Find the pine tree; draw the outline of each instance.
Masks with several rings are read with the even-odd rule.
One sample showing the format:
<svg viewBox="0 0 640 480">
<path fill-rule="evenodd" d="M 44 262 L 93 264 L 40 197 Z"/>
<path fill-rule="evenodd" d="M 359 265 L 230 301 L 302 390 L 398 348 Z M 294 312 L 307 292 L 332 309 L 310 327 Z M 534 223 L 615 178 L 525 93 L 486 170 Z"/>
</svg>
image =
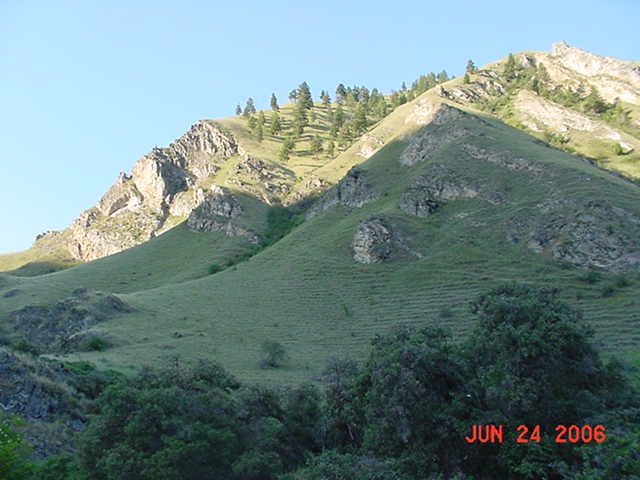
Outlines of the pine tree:
<svg viewBox="0 0 640 480">
<path fill-rule="evenodd" d="M 308 84 L 304 82 L 298 87 L 298 103 L 301 104 L 302 108 L 307 109 L 311 109 L 313 106 L 313 101 Z"/>
<path fill-rule="evenodd" d="M 335 113 L 333 117 L 333 123 L 336 127 L 339 130 L 343 125 L 345 121 L 345 115 L 341 105 L 339 104 L 335 111 Z"/>
<path fill-rule="evenodd" d="M 319 135 L 315 135 L 312 140 L 311 143 L 310 147 L 311 153 L 315 156 L 322 151 L 322 140 L 320 136 Z"/>
<path fill-rule="evenodd" d="M 255 116 L 251 115 L 248 120 L 248 125 L 249 129 L 253 132 L 257 125 L 257 120 Z"/>
<path fill-rule="evenodd" d="M 293 89 L 289 94 L 288 97 L 292 102 L 296 102 L 299 96 L 299 93 L 297 89 Z"/>
<path fill-rule="evenodd" d="M 240 105 L 237 105 L 235 110 L 235 114 L 237 115 L 241 115 L 242 113 L 242 107 L 241 109 Z"/>
<path fill-rule="evenodd" d="M 303 133 L 304 129 L 308 124 L 308 117 L 306 109 L 304 107 L 302 102 L 298 102 L 296 109 L 294 113 L 294 131 L 296 135 L 300 135 Z"/>
<path fill-rule="evenodd" d="M 277 98 L 275 94 L 276 93 L 272 93 L 270 103 L 271 109 L 275 112 L 279 111 L 279 108 Z"/>
<path fill-rule="evenodd" d="M 259 111 L 261 112 L 258 112 L 257 121 L 259 125 L 263 127 L 265 125 L 266 121 L 266 119 L 263 111 Z"/>
<path fill-rule="evenodd" d="M 407 90 L 406 83 L 403 81 L 401 85 L 401 91 L 403 92 Z"/>
<path fill-rule="evenodd" d="M 327 92 L 323 90 L 321 94 L 321 97 L 322 105 L 326 107 L 330 105 L 330 102 L 331 100 L 329 95 L 328 92 Z"/>
<path fill-rule="evenodd" d="M 517 75 L 517 67 L 515 57 L 510 53 L 507 59 L 504 69 L 503 73 L 507 81 L 511 81 L 515 79 Z"/>
<path fill-rule="evenodd" d="M 358 136 L 363 133 L 367 130 L 368 122 L 366 116 L 366 110 L 364 104 L 359 104 L 356 110 L 353 120 L 353 129 Z"/>
<path fill-rule="evenodd" d="M 477 70 L 477 69 L 473 61 L 472 60 L 468 60 L 466 67 L 466 73 L 471 74 L 475 73 Z"/>
<path fill-rule="evenodd" d="M 289 137 L 283 141 L 281 148 L 279 152 L 279 158 L 281 162 L 286 162 L 290 159 L 290 154 L 295 147 L 295 143 L 293 138 Z"/>
<path fill-rule="evenodd" d="M 339 130 L 337 140 L 339 147 L 344 148 L 348 147 L 351 143 L 353 139 L 353 133 L 352 128 L 350 124 L 346 124 Z"/>
<path fill-rule="evenodd" d="M 333 140 L 332 140 L 328 143 L 327 150 L 327 155 L 329 158 L 333 158 L 335 154 L 335 144 Z"/>
<path fill-rule="evenodd" d="M 448 81 L 449 79 L 447 72 L 444 70 L 437 75 L 437 79 L 438 83 L 442 83 Z"/>
<path fill-rule="evenodd" d="M 256 127 L 255 126 L 256 133 L 256 137 L 258 142 L 262 142 L 264 137 L 263 128 L 263 123 L 260 123 L 260 121 L 258 121 Z"/>
<path fill-rule="evenodd" d="M 255 108 L 253 99 L 250 96 L 247 101 L 244 109 L 243 114 L 245 117 L 250 115 L 256 112 L 256 108 Z"/>
<path fill-rule="evenodd" d="M 347 90 L 343 84 L 339 84 L 336 89 L 336 101 L 339 105 L 343 103 L 345 99 L 347 94 Z"/>
<path fill-rule="evenodd" d="M 282 128 L 280 117 L 278 113 L 279 112 L 274 112 L 271 119 L 270 130 L 270 134 L 274 136 L 281 132 Z"/>
<path fill-rule="evenodd" d="M 463 79 L 463 83 L 465 84 L 469 84 L 470 82 L 470 77 L 468 72 L 464 75 Z"/>
</svg>

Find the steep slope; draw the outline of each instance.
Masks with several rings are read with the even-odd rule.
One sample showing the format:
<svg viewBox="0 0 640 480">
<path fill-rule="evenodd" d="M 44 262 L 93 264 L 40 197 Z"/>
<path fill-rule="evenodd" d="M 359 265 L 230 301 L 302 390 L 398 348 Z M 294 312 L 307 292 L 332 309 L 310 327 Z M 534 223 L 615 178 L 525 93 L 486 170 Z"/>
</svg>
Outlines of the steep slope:
<svg viewBox="0 0 640 480">
<path fill-rule="evenodd" d="M 391 115 L 337 156 L 311 154 L 311 140 L 316 136 L 328 145 L 332 108 L 317 102 L 309 112 L 309 124 L 287 162 L 277 161 L 279 151 L 292 126 L 295 108 L 292 104 L 282 106 L 279 113 L 284 131 L 258 140 L 242 116 L 216 120 L 200 120 L 189 131 L 166 148 L 157 148 L 137 161 L 130 175 L 121 173 L 116 182 L 94 207 L 89 208 L 65 230 L 41 235 L 29 251 L 0 256 L 0 270 L 8 271 L 30 263 L 16 274 L 27 275 L 46 273 L 80 261 L 89 261 L 119 252 L 153 238 L 185 220 L 191 229 L 218 231 L 256 243 L 260 242 L 267 209 L 259 205 L 306 203 L 342 178 L 351 167 L 372 155 L 397 134 L 401 125 L 392 119 L 403 117 Z M 640 178 L 640 63 L 599 56 L 561 42 L 554 45 L 551 52 L 523 52 L 485 67 L 471 74 L 466 82 L 460 77 L 439 86 L 431 93 L 461 105 L 495 114 L 503 120 L 567 151 L 588 157 L 601 166 L 634 178 Z M 346 117 L 354 116 L 355 107 L 344 104 Z M 269 126 L 274 112 L 262 112 Z"/>
<path fill-rule="evenodd" d="M 493 63 L 469 75 L 467 84 L 459 78 L 436 89 L 438 94 L 457 103 L 476 107 L 495 114 L 512 125 L 525 130 L 571 153 L 577 153 L 593 159 L 602 167 L 617 171 L 633 178 L 640 178 L 640 120 L 638 116 L 640 105 L 640 62 L 622 60 L 597 55 L 560 42 L 554 45 L 551 52 L 528 51 L 513 55 L 512 64 L 508 59 Z"/>
<path fill-rule="evenodd" d="M 466 335 L 470 326 L 466 302 L 474 295 L 506 280 L 562 286 L 565 297 L 582 307 L 607 351 L 629 352 L 639 346 L 640 311 L 638 307 L 640 250 L 640 188 L 631 182 L 548 145 L 538 139 L 472 109 L 454 107 L 434 90 L 397 109 L 342 155 L 313 173 L 331 183 L 337 171 L 347 173 L 308 210 L 306 221 L 281 240 L 247 260 L 213 275 L 204 275 L 204 265 L 216 261 L 214 254 L 199 261 L 198 252 L 227 253 L 204 248 L 207 242 L 230 242 L 226 248 L 237 251 L 250 247 L 250 238 L 226 236 L 224 232 L 196 233 L 182 225 L 145 244 L 110 257 L 38 278 L 0 277 L 0 319 L 33 302 L 50 303 L 67 297 L 80 287 L 120 293 L 119 297 L 135 311 L 108 318 L 99 325 L 115 346 L 102 352 L 71 353 L 62 358 L 91 360 L 101 366 L 126 370 L 174 355 L 214 358 L 242 378 L 265 382 L 296 382 L 315 377 L 330 355 L 343 354 L 360 357 L 367 351 L 370 338 L 398 323 L 435 323 L 451 327 L 459 339 Z M 261 345 L 266 338 L 282 342 L 291 358 L 283 369 L 260 369 Z M 173 258 L 183 253 L 178 245 L 188 239 L 183 249 L 194 253 L 183 263 Z M 587 267 L 596 268 L 605 279 L 599 282 L 587 274 Z M 164 268 L 173 260 L 174 270 Z"/>
</svg>

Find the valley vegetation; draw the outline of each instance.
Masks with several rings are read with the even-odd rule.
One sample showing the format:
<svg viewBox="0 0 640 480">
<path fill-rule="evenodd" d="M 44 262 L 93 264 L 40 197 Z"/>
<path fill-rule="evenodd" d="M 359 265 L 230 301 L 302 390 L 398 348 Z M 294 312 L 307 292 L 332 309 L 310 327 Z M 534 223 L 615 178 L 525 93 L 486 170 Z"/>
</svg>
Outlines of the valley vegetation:
<svg viewBox="0 0 640 480">
<path fill-rule="evenodd" d="M 513 479 L 569 479 L 634 478 L 640 474 L 640 396 L 629 381 L 625 368 L 615 359 L 604 364 L 592 342 L 594 332 L 584 323 L 580 312 L 558 299 L 556 290 L 512 284 L 499 287 L 474 299 L 469 306 L 477 321 L 472 337 L 459 344 L 442 328 L 401 326 L 372 340 L 369 358 L 361 364 L 349 358 L 332 358 L 326 366 L 321 383 L 279 388 L 243 384 L 219 366 L 204 360 L 190 366 L 173 357 L 163 368 L 145 369 L 133 377 L 113 378 L 90 397 L 89 424 L 79 437 L 76 452 L 50 457 L 42 463 L 30 463 L 25 454 L 27 445 L 3 422 L 0 442 L 4 479 L 93 480 L 140 479 L 336 480 Z M 600 443 L 553 443 L 554 425 L 605 425 L 607 439 Z M 502 424 L 507 436 L 502 444 L 469 444 L 463 439 L 472 424 Z M 541 425 L 542 441 L 516 444 L 517 425 Z"/>
</svg>

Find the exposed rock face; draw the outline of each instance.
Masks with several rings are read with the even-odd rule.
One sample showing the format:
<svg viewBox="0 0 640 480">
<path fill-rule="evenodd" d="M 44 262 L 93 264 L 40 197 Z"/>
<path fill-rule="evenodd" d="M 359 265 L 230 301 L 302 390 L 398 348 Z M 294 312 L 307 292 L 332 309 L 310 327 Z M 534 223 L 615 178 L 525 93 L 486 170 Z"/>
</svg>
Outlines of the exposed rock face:
<svg viewBox="0 0 640 480">
<path fill-rule="evenodd" d="M 384 140 L 381 138 L 372 134 L 364 134 L 361 139 L 360 148 L 358 152 L 359 155 L 367 159 L 374 155 L 384 144 Z"/>
<path fill-rule="evenodd" d="M 428 99 L 423 99 L 413 109 L 413 111 L 407 116 L 405 123 L 412 122 L 420 126 L 432 124 L 437 125 L 442 125 L 450 123 L 466 115 L 465 112 L 444 103 L 436 103 Z"/>
<path fill-rule="evenodd" d="M 383 219 L 378 217 L 374 217 L 360 223 L 354 236 L 352 241 L 353 257 L 356 262 L 367 264 L 378 263 L 388 259 L 391 255 L 393 250 L 392 233 L 391 226 Z"/>
<path fill-rule="evenodd" d="M 86 330 L 116 314 L 131 312 L 132 310 L 129 306 L 113 294 L 107 294 L 100 292 L 88 292 L 84 290 L 78 290 L 75 295 L 60 301 L 51 306 L 27 306 L 8 315 L 7 323 L 14 331 L 31 343 L 49 352 L 64 352 L 69 351 L 75 335 L 82 331 Z"/>
<path fill-rule="evenodd" d="M 138 206 L 142 203 L 144 197 L 138 190 L 135 185 L 130 176 L 128 176 L 123 172 L 121 172 L 116 182 L 98 203 L 98 208 L 103 215 L 110 216 L 123 209 L 127 208 L 132 209 Z"/>
<path fill-rule="evenodd" d="M 543 171 L 541 165 L 524 158 L 518 157 L 508 150 L 489 150 L 481 148 L 471 144 L 465 144 L 461 147 L 468 155 L 475 159 L 489 162 L 502 167 L 515 171 L 526 171 L 539 174 Z"/>
<path fill-rule="evenodd" d="M 87 261 L 113 254 L 141 243 L 150 239 L 163 223 L 163 217 L 157 211 L 145 205 L 142 205 L 135 209 L 123 209 L 111 216 L 105 216 L 95 207 L 84 212 L 69 226 L 70 236 L 67 244 L 70 253 L 77 259 Z"/>
<path fill-rule="evenodd" d="M 424 174 L 411 180 L 408 189 L 401 197 L 399 206 L 401 210 L 410 215 L 425 217 L 430 215 L 446 202 L 462 198 L 472 198 L 480 196 L 495 203 L 499 203 L 500 194 L 485 192 L 471 180 L 443 165 L 437 164 L 431 164 L 426 170 Z"/>
<path fill-rule="evenodd" d="M 638 62 L 628 61 L 597 55 L 579 48 L 570 46 L 563 41 L 553 44 L 551 53 L 562 65 L 583 75 L 589 77 L 598 77 L 602 76 L 615 77 L 625 81 L 634 86 L 640 88 L 640 65 Z"/>
<path fill-rule="evenodd" d="M 506 90 L 504 82 L 496 72 L 489 70 L 481 70 L 476 73 L 470 83 L 450 88 L 446 88 L 442 86 L 435 87 L 437 94 L 443 98 L 463 104 L 477 102 L 483 99 L 493 97 L 504 94 Z"/>
<path fill-rule="evenodd" d="M 38 380 L 28 366 L 15 355 L 0 348 L 0 378 L 2 378 L 2 388 L 0 388 L 0 407 L 7 413 L 19 415 L 30 420 L 52 420 L 54 416 L 67 410 L 64 400 L 64 392 L 58 391 L 45 381 Z M 58 371 L 62 374 L 62 369 L 53 369 Z"/>
<path fill-rule="evenodd" d="M 360 207 L 377 197 L 366 179 L 366 172 L 354 166 L 347 174 L 336 186 L 329 190 L 309 212 L 307 215 L 309 218 L 320 212 L 328 209 L 335 205 L 340 204 L 349 207 Z"/>
<path fill-rule="evenodd" d="M 621 140 L 621 135 L 613 129 L 584 115 L 554 103 L 527 90 L 522 90 L 516 95 L 515 108 L 523 115 L 522 123 L 532 130 L 540 132 L 549 129 L 562 133 L 567 133 L 573 130 L 578 130 L 592 133 L 599 138 L 615 140 Z"/>
<path fill-rule="evenodd" d="M 578 205 L 568 201 L 551 201 L 539 207 L 544 215 L 535 219 L 514 219 L 508 227 L 508 238 L 515 243 L 525 241 L 530 249 L 538 253 L 545 253 L 555 258 L 578 266 L 599 268 L 613 272 L 624 272 L 636 269 L 640 266 L 640 248 L 637 239 L 640 234 L 640 217 L 620 208 L 613 207 L 604 202 L 593 201 L 583 205 Z"/>
<path fill-rule="evenodd" d="M 34 455 L 40 459 L 72 450 L 75 433 L 84 429 L 85 420 L 75 408 L 79 395 L 67 382 L 70 376 L 61 363 L 31 358 L 25 361 L 24 357 L 0 348 L 0 408 L 8 414 L 18 415 L 34 423 L 28 424 L 23 433 L 24 437 L 34 448 Z"/>
<path fill-rule="evenodd" d="M 237 199 L 223 188 L 214 185 L 210 191 L 206 192 L 199 190 L 199 194 L 203 199 L 199 206 L 191 212 L 187 221 L 188 227 L 195 231 L 204 232 L 209 232 L 216 231 L 224 233 L 229 236 L 239 236 L 246 237 L 251 243 L 259 243 L 259 238 L 257 234 L 251 230 L 240 226 L 234 223 L 233 219 L 241 215 L 243 210 Z"/>
<path fill-rule="evenodd" d="M 165 223 L 170 215 L 186 217 L 205 200 L 204 194 L 196 189 L 197 183 L 218 171 L 220 163 L 237 154 L 244 155 L 233 136 L 214 123 L 200 120 L 184 135 L 166 148 L 156 148 L 136 162 L 131 176 L 121 173 L 116 182 L 95 207 L 84 212 L 69 227 L 70 234 L 67 246 L 73 257 L 79 260 L 88 261 L 118 252 L 148 240 L 163 230 Z"/>
<path fill-rule="evenodd" d="M 272 204 L 283 198 L 289 193 L 291 186 L 295 181 L 295 175 L 279 165 L 272 162 L 248 156 L 244 156 L 242 160 L 235 165 L 232 170 L 232 175 L 225 182 L 226 184 L 235 185 L 247 192 L 261 199 L 268 204 Z"/>
<path fill-rule="evenodd" d="M 429 125 L 411 137 L 411 141 L 400 157 L 400 161 L 403 165 L 412 166 L 429 158 L 443 148 L 461 138 L 472 135 L 469 130 L 457 124 L 458 119 L 463 118 L 466 114 L 460 110 L 445 104 L 436 104 L 423 100 L 409 117 L 419 125 Z"/>
</svg>

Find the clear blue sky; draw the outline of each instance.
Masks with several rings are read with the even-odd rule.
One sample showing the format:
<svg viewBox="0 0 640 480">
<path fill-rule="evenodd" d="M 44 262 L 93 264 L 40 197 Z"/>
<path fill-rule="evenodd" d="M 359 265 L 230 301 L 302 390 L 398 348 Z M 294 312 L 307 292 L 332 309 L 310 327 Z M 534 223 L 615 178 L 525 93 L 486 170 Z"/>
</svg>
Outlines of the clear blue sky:
<svg viewBox="0 0 640 480">
<path fill-rule="evenodd" d="M 284 101 L 290 89 L 307 80 L 315 96 L 322 88 L 333 92 L 338 83 L 366 85 L 388 92 L 426 72 L 445 69 L 451 74 L 461 74 L 468 58 L 480 66 L 522 49 L 548 50 L 553 42 L 565 39 L 568 43 L 604 55 L 640 60 L 639 42 L 640 4 L 637 0 L 504 2 L 478 1 L 409 1 L 405 2 L 347 1 L 174 1 L 0 0 L 0 253 L 28 248 L 37 233 L 66 227 L 80 212 L 94 204 L 115 180 L 120 170 L 129 172 L 135 161 L 155 146 L 168 145 L 198 119 L 231 116 L 236 105 L 252 95 L 259 109 L 267 107 L 271 91 Z"/>
</svg>

